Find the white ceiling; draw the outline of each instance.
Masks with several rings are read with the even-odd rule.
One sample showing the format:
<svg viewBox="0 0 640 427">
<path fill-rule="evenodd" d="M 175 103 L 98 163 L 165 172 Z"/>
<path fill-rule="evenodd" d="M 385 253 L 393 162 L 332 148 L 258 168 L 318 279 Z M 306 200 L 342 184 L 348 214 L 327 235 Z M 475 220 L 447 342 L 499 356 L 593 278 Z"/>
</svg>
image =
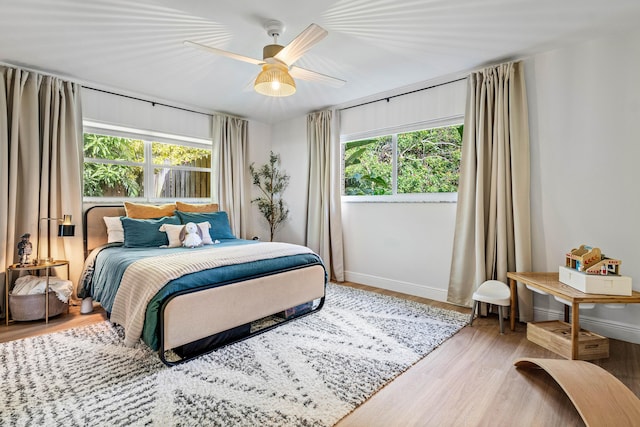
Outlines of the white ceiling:
<svg viewBox="0 0 640 427">
<path fill-rule="evenodd" d="M 342 104 L 371 95 L 478 68 L 483 65 L 521 57 L 574 42 L 630 28 L 640 20 L 640 0 L 318 0 L 312 1 L 270 0 L 0 0 L 0 61 L 72 79 L 85 85 L 200 110 L 224 112 L 268 123 L 278 122 L 329 106 Z M 183 46 L 183 40 L 190 40 L 260 59 L 263 46 L 272 42 L 261 25 L 268 19 L 278 19 L 286 25 L 278 43 L 286 44 L 313 22 L 328 30 L 329 35 L 300 59 L 296 65 L 346 80 L 346 84 L 341 88 L 297 80 L 298 93 L 286 98 L 271 98 L 259 95 L 249 88 L 260 67 Z"/>
</svg>

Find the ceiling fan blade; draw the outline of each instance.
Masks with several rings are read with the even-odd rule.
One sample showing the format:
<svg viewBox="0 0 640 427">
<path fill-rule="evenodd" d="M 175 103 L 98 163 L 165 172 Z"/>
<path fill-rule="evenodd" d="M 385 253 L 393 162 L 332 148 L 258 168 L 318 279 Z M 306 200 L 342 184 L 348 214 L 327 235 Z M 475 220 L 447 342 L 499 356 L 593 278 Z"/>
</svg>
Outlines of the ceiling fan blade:
<svg viewBox="0 0 640 427">
<path fill-rule="evenodd" d="M 308 50 L 328 35 L 327 31 L 321 27 L 315 24 L 312 24 L 308 27 L 278 53 L 275 58 L 290 66 L 294 63 Z"/>
<path fill-rule="evenodd" d="M 337 88 L 343 86 L 347 81 L 340 79 L 323 74 L 317 72 L 294 66 L 290 69 L 289 73 L 294 79 L 298 78 L 304 80 L 323 83 Z"/>
<path fill-rule="evenodd" d="M 199 49 L 212 53 L 219 55 L 224 56 L 241 61 L 246 62 L 257 65 L 261 65 L 265 63 L 264 61 L 241 55 L 230 52 L 198 43 L 190 41 L 184 41 L 183 44 L 187 46 L 193 47 Z"/>
</svg>

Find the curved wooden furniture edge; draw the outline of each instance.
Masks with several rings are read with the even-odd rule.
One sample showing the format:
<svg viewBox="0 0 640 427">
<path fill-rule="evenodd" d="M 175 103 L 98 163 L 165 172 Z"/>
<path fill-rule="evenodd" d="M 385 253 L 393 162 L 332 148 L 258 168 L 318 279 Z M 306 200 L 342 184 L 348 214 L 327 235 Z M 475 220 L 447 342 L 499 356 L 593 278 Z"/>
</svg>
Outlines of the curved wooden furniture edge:
<svg viewBox="0 0 640 427">
<path fill-rule="evenodd" d="M 587 426 L 637 426 L 640 419 L 640 399 L 618 379 L 599 366 L 586 361 L 557 359 L 525 358 L 519 358 L 513 364 L 518 368 L 540 368 L 546 371 L 560 386 L 571 400 Z"/>
</svg>

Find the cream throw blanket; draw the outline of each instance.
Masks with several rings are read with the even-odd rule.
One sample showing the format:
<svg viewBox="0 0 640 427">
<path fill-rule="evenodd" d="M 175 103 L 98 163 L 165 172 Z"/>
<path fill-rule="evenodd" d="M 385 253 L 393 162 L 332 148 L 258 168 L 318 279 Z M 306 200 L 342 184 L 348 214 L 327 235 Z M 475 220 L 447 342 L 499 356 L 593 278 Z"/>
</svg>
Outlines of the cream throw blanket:
<svg viewBox="0 0 640 427">
<path fill-rule="evenodd" d="M 313 253 L 310 249 L 303 246 L 284 243 L 261 242 L 254 244 L 235 246 L 214 246 L 206 250 L 200 250 L 175 253 L 148 258 L 137 261 L 131 264 L 124 273 L 114 301 L 111 317 L 112 322 L 123 326 L 125 330 L 125 345 L 130 347 L 135 345 L 140 339 L 142 333 L 147 305 L 159 290 L 172 280 L 187 274 L 218 267 L 286 256 L 308 253 Z"/>
<path fill-rule="evenodd" d="M 29 275 L 26 275 L 16 279 L 11 295 L 21 295 L 44 294 L 46 286 L 46 277 Z M 67 303 L 71 294 L 73 291 L 73 285 L 71 281 L 62 279 L 55 277 L 49 277 L 49 290 L 55 292 L 58 299 L 63 303 Z"/>
</svg>

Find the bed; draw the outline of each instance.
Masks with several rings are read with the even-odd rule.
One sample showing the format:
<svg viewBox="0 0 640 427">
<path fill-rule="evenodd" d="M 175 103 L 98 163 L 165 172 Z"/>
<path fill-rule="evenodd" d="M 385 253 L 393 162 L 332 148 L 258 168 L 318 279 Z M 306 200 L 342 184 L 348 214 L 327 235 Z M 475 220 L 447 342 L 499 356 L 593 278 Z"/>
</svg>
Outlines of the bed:
<svg viewBox="0 0 640 427">
<path fill-rule="evenodd" d="M 214 244 L 193 248 L 175 247 L 136 247 L 128 244 L 109 242 L 105 218 L 123 217 L 122 222 L 129 235 L 133 235 L 128 225 L 133 221 L 127 217 L 124 206 L 94 206 L 85 211 L 85 268 L 78 286 L 78 296 L 83 299 L 83 310 L 93 300 L 99 302 L 109 314 L 111 322 L 124 326 L 126 345 L 134 345 L 141 340 L 158 352 L 160 358 L 167 366 L 181 363 L 225 345 L 250 337 L 297 318 L 320 310 L 324 303 L 327 274 L 320 258 L 304 246 L 226 238 L 215 239 Z"/>
</svg>

